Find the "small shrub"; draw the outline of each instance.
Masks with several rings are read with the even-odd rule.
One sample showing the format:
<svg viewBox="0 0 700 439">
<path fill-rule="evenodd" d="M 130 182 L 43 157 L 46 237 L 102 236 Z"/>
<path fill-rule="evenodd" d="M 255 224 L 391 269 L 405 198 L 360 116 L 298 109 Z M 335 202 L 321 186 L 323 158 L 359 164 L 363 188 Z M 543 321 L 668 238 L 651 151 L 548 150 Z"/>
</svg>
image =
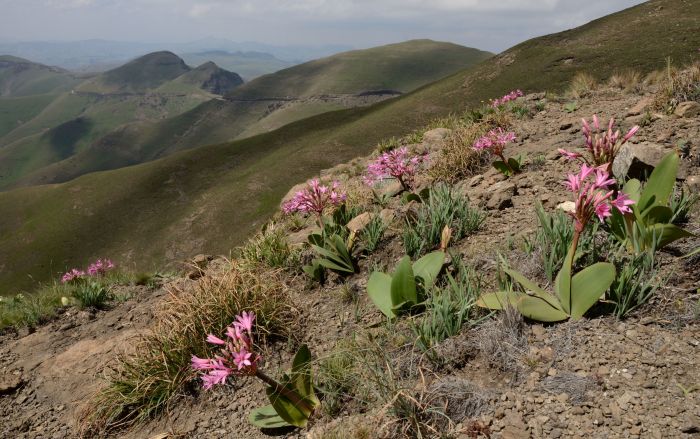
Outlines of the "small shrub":
<svg viewBox="0 0 700 439">
<path fill-rule="evenodd" d="M 630 93 L 638 93 L 642 91 L 643 83 L 641 73 L 634 70 L 629 69 L 623 71 L 614 73 L 610 78 L 608 82 L 608 86 Z"/>
<path fill-rule="evenodd" d="M 527 107 L 523 105 L 513 105 L 511 109 L 511 111 L 516 117 L 516 118 L 520 120 L 528 118 L 531 116 L 531 110 Z"/>
<path fill-rule="evenodd" d="M 375 214 L 372 218 L 367 226 L 361 231 L 360 236 L 364 249 L 369 253 L 373 253 L 378 247 L 383 237 L 387 227 L 380 215 Z"/>
<path fill-rule="evenodd" d="M 534 107 L 537 112 L 540 112 L 545 111 L 547 103 L 546 99 L 541 99 L 536 102 Z"/>
<path fill-rule="evenodd" d="M 476 140 L 486 132 L 486 127 L 480 124 L 476 124 L 467 127 L 455 129 L 450 136 L 447 137 L 442 148 L 436 158 L 431 164 L 429 171 L 429 175 L 435 180 L 450 183 L 455 183 L 471 175 L 481 167 L 483 158 L 486 156 L 474 150 L 472 146 Z"/>
<path fill-rule="evenodd" d="M 85 308 L 104 309 L 111 298 L 112 297 L 107 287 L 102 282 L 91 280 L 84 280 L 77 284 L 72 294 L 74 298 L 78 300 L 81 307 Z"/>
<path fill-rule="evenodd" d="M 598 81 L 591 74 L 584 72 L 580 72 L 574 76 L 571 82 L 569 89 L 569 94 L 575 99 L 580 99 L 588 96 L 596 89 L 598 85 Z"/>
<path fill-rule="evenodd" d="M 403 137 L 402 142 L 402 143 L 409 144 L 418 144 L 422 142 L 424 137 L 424 132 L 422 131 L 415 131 Z"/>
<path fill-rule="evenodd" d="M 672 67 L 669 59 L 669 61 L 665 77 L 654 99 L 653 107 L 657 110 L 672 113 L 679 104 L 686 101 L 696 101 L 700 102 L 700 63 L 696 63 L 683 70 L 679 70 Z"/>
<path fill-rule="evenodd" d="M 291 268 L 299 266 L 300 256 L 300 251 L 291 249 L 287 242 L 285 231 L 271 223 L 262 231 L 249 240 L 240 250 L 240 257 L 243 262 L 261 263 L 271 268 Z"/>
<path fill-rule="evenodd" d="M 568 102 L 570 103 L 566 103 L 563 108 L 568 113 L 574 113 L 579 108 L 578 106 L 578 102 Z"/>
<path fill-rule="evenodd" d="M 192 355 L 207 357 L 214 352 L 203 338 L 210 333 L 222 333 L 240 312 L 247 310 L 256 310 L 257 329 L 261 345 L 276 337 L 289 337 L 294 330 L 297 313 L 291 304 L 279 271 L 257 269 L 248 271 L 233 263 L 230 270 L 216 277 L 203 276 L 194 286 L 183 287 L 172 284 L 169 297 L 165 299 L 157 313 L 152 330 L 142 337 L 133 350 L 120 355 L 116 363 L 107 374 L 107 384 L 88 405 L 82 417 L 82 432 L 96 434 L 143 421 L 166 408 L 195 376 L 190 364 Z"/>
<path fill-rule="evenodd" d="M 655 265 L 655 259 L 652 253 L 647 252 L 631 256 L 619 253 L 613 260 L 618 269 L 618 274 L 609 291 L 609 298 L 615 305 L 614 313 L 618 318 L 622 318 L 648 301 L 657 291 L 660 283 Z"/>
<path fill-rule="evenodd" d="M 382 139 L 379 143 L 376 148 L 377 152 L 381 154 L 391 151 L 400 147 L 401 143 L 399 139 L 395 137 L 392 137 L 387 139 Z"/>
<path fill-rule="evenodd" d="M 458 193 L 450 186 L 443 184 L 439 184 L 433 187 L 427 200 L 418 206 L 416 216 L 408 218 L 403 237 L 404 246 L 408 254 L 413 257 L 423 254 L 437 247 L 441 243 L 442 233 L 446 226 L 452 229 L 452 239 L 457 241 L 479 229 L 483 223 L 486 217 L 484 212 L 476 208 L 472 207 L 467 197 Z"/>
</svg>

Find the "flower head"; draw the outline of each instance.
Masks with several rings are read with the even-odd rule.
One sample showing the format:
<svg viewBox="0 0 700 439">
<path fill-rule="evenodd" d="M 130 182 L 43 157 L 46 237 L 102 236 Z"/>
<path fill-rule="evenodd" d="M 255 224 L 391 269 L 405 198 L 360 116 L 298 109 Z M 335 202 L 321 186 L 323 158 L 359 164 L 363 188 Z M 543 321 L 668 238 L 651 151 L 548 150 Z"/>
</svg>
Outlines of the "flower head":
<svg viewBox="0 0 700 439">
<path fill-rule="evenodd" d="M 333 182 L 331 187 L 322 185 L 318 179 L 313 179 L 308 184 L 306 188 L 296 193 L 293 198 L 283 204 L 282 208 L 284 213 L 289 214 L 296 212 L 309 213 L 314 213 L 320 217 L 328 207 L 340 205 L 346 198 L 346 193 L 339 191 L 339 182 Z"/>
<path fill-rule="evenodd" d="M 491 105 L 494 109 L 504 105 L 509 102 L 513 101 L 520 97 L 525 96 L 521 90 L 514 90 L 500 98 L 491 101 Z"/>
<path fill-rule="evenodd" d="M 381 154 L 376 160 L 368 165 L 367 173 L 364 179 L 366 184 L 370 185 L 387 178 L 396 178 L 402 185 L 406 189 L 410 189 L 419 165 L 424 159 L 422 156 L 409 156 L 407 147 L 403 147 Z"/>
<path fill-rule="evenodd" d="M 601 222 L 612 215 L 612 207 L 623 213 L 631 212 L 629 206 L 635 203 L 625 193 L 619 192 L 616 198 L 612 199 L 614 191 L 609 188 L 616 182 L 609 175 L 604 166 L 594 168 L 583 164 L 578 174 L 568 174 L 565 184 L 570 191 L 576 195 L 575 209 L 572 215 L 574 217 L 576 230 L 579 232 L 583 231 L 586 225 L 595 214 Z"/>
<path fill-rule="evenodd" d="M 77 280 L 84 277 L 85 276 L 85 272 L 81 270 L 74 268 L 69 271 L 63 274 L 61 278 L 61 283 L 69 283 Z"/>
<path fill-rule="evenodd" d="M 506 144 L 516 141 L 516 136 L 514 132 L 507 132 L 500 127 L 490 131 L 484 136 L 476 140 L 472 148 L 479 151 L 489 150 L 492 154 L 502 157 Z"/>
<path fill-rule="evenodd" d="M 223 340 L 211 334 L 207 335 L 207 342 L 220 346 L 220 354 L 210 359 L 191 356 L 191 367 L 197 371 L 204 372 L 201 376 L 204 388 L 208 389 L 217 384 L 224 384 L 230 375 L 248 376 L 256 374 L 258 364 L 262 361 L 262 357 L 254 351 L 252 336 L 252 329 L 255 316 L 254 312 L 243 312 L 235 318 L 234 322 L 226 329 L 227 340 Z"/>
<path fill-rule="evenodd" d="M 99 259 L 88 266 L 87 272 L 89 276 L 104 276 L 107 272 L 115 267 L 114 263 L 109 259 Z"/>
</svg>

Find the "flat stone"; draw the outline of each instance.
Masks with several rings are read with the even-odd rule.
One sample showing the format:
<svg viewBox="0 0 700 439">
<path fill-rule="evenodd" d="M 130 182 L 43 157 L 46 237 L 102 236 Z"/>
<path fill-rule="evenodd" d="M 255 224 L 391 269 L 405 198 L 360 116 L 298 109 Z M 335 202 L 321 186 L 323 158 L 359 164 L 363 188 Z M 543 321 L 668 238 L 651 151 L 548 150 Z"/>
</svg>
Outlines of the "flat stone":
<svg viewBox="0 0 700 439">
<path fill-rule="evenodd" d="M 669 150 L 659 144 L 648 142 L 643 142 L 638 144 L 627 143 L 622 147 L 613 164 L 613 173 L 617 179 L 622 181 L 627 178 L 645 179 L 660 162 Z"/>
<path fill-rule="evenodd" d="M 20 375 L 9 374 L 0 378 L 0 395 L 5 395 L 10 394 L 14 392 L 21 387 L 25 383 Z"/>
<path fill-rule="evenodd" d="M 365 212 L 360 214 L 348 222 L 347 227 L 351 232 L 358 232 L 364 229 L 372 220 L 372 216 L 369 212 Z"/>
<path fill-rule="evenodd" d="M 556 209 L 561 210 L 568 213 L 571 213 L 575 212 L 575 202 L 571 201 L 566 201 L 561 203 L 556 206 Z"/>
<path fill-rule="evenodd" d="M 629 109 L 627 113 L 626 112 L 626 117 L 637 116 L 641 114 L 647 110 L 654 101 L 650 98 L 642 98 L 639 102 Z"/>
<path fill-rule="evenodd" d="M 674 113 L 676 116 L 686 118 L 692 118 L 700 116 L 700 103 L 693 101 L 689 101 L 687 102 L 683 102 L 678 105 L 675 110 Z"/>
</svg>

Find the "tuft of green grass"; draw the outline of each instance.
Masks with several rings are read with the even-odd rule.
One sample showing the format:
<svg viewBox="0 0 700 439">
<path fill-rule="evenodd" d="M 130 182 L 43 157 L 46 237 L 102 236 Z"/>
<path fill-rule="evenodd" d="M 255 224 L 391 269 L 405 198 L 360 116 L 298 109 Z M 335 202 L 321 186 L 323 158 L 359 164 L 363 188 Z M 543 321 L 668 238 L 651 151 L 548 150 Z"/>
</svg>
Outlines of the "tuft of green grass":
<svg viewBox="0 0 700 439">
<path fill-rule="evenodd" d="M 360 236 L 364 249 L 369 253 L 373 253 L 378 247 L 387 229 L 387 226 L 379 214 L 375 214 L 367 226 L 361 231 Z"/>
<path fill-rule="evenodd" d="M 404 248 L 409 256 L 416 257 L 426 253 L 437 247 L 440 243 L 443 230 L 447 226 L 452 229 L 452 240 L 457 241 L 479 229 L 485 220 L 487 214 L 477 208 L 472 207 L 467 197 L 459 193 L 453 188 L 445 184 L 438 184 L 431 188 L 428 199 L 418 205 L 416 214 L 407 218 L 403 236 Z"/>
<path fill-rule="evenodd" d="M 270 223 L 264 230 L 257 234 L 247 242 L 244 246 L 240 248 L 240 256 L 242 261 L 257 264 L 263 264 L 271 268 L 284 268 L 291 269 L 300 266 L 300 251 L 290 247 L 286 239 L 286 233 L 284 229 L 275 225 L 274 223 Z"/>
<path fill-rule="evenodd" d="M 81 307 L 84 308 L 105 309 L 107 305 L 107 302 L 113 298 L 107 286 L 100 280 L 85 279 L 74 285 L 72 293 L 72 296 L 77 299 Z"/>
<path fill-rule="evenodd" d="M 0 296 L 0 329 L 8 327 L 35 327 L 48 321 L 56 315 L 58 309 L 63 306 L 61 298 L 71 296 L 71 287 L 55 282 L 50 284 L 42 285 L 33 292 L 26 294 L 21 293 L 13 296 Z"/>
<path fill-rule="evenodd" d="M 648 302 L 655 294 L 662 283 L 655 265 L 655 260 L 653 252 L 644 252 L 637 255 L 629 255 L 623 247 L 612 259 L 617 267 L 617 276 L 609 290 L 609 299 L 614 303 L 614 314 L 619 318 L 623 318 L 636 309 Z"/>
<path fill-rule="evenodd" d="M 167 408 L 196 376 L 190 365 L 191 356 L 210 357 L 212 353 L 211 346 L 204 341 L 208 333 L 221 334 L 241 311 L 254 311 L 256 315 L 256 332 L 261 335 L 259 342 L 263 345 L 278 337 L 289 338 L 294 332 L 297 312 L 291 303 L 279 271 L 254 269 L 247 270 L 232 263 L 231 269 L 215 277 L 206 276 L 200 279 L 194 287 L 181 288 L 175 285 L 156 316 L 155 324 L 133 349 L 123 353 L 107 375 L 107 384 L 95 397 L 81 417 L 81 433 L 86 434 L 101 434 L 143 421 Z"/>
<path fill-rule="evenodd" d="M 574 99 L 579 99 L 590 96 L 593 91 L 598 87 L 598 80 L 590 74 L 586 72 L 580 72 L 573 77 L 568 92 Z"/>
<path fill-rule="evenodd" d="M 669 201 L 669 206 L 673 212 L 671 223 L 676 224 L 684 224 L 688 222 L 690 218 L 690 214 L 693 208 L 700 200 L 700 195 L 687 192 L 683 186 L 675 190 Z"/>
</svg>

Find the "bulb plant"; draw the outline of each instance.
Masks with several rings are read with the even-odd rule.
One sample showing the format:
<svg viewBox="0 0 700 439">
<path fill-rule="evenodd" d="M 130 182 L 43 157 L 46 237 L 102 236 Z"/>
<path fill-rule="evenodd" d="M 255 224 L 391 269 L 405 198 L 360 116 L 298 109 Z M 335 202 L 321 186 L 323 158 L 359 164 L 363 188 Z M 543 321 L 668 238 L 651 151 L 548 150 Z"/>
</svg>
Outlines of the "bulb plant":
<svg viewBox="0 0 700 439">
<path fill-rule="evenodd" d="M 388 178 L 394 178 L 399 181 L 404 191 L 410 191 L 413 187 L 415 176 L 418 170 L 419 165 L 423 162 L 424 158 L 419 155 L 410 156 L 407 147 L 402 147 L 381 154 L 376 160 L 368 165 L 367 169 L 367 173 L 364 179 L 366 184 L 373 186 L 378 182 Z"/>
<path fill-rule="evenodd" d="M 616 193 L 610 188 L 615 182 L 603 167 L 594 168 L 583 164 L 579 172 L 568 176 L 565 186 L 576 196 L 575 209 L 571 214 L 574 224 L 574 232 L 572 242 L 563 265 L 554 282 L 555 295 L 547 292 L 518 272 L 510 269 L 504 270 L 515 284 L 519 284 L 525 292 L 516 292 L 509 290 L 482 295 L 477 303 L 481 306 L 492 309 L 502 309 L 507 306 L 513 306 L 525 316 L 534 320 L 546 322 L 555 322 L 569 319 L 578 320 L 589 310 L 608 289 L 616 277 L 616 270 L 613 264 L 606 262 L 598 262 L 574 274 L 574 264 L 580 238 L 589 223 L 597 216 L 601 222 L 612 216 L 613 209 L 625 214 L 631 213 L 631 207 L 635 202 L 623 192 Z"/>
<path fill-rule="evenodd" d="M 635 126 L 623 137 L 620 130 L 615 130 L 615 119 L 611 117 L 606 130 L 602 130 L 598 117 L 594 114 L 592 122 L 592 127 L 586 119 L 582 119 L 582 132 L 585 139 L 585 148 L 588 154 L 588 158 L 582 154 L 559 148 L 558 152 L 568 159 L 573 160 L 579 160 L 592 167 L 605 166 L 606 172 L 611 173 L 613 163 L 622 146 L 628 142 L 638 131 L 641 127 Z"/>
<path fill-rule="evenodd" d="M 323 230 L 324 226 L 323 214 L 330 208 L 341 205 L 347 198 L 346 193 L 339 190 L 339 184 L 336 180 L 329 186 L 320 184 L 319 179 L 312 179 L 308 183 L 306 188 L 297 192 L 291 199 L 283 204 L 282 209 L 285 214 L 302 213 L 312 214 L 316 216 L 319 227 Z"/>
<path fill-rule="evenodd" d="M 74 268 L 63 274 L 61 278 L 61 283 L 74 286 L 72 294 L 74 298 L 78 300 L 80 305 L 84 307 L 99 308 L 103 308 L 110 296 L 109 292 L 102 280 L 107 273 L 115 268 L 115 264 L 109 259 L 98 259 L 90 264 L 86 270 Z M 64 302 L 69 303 L 68 298 Z"/>
<path fill-rule="evenodd" d="M 520 90 L 514 90 L 500 98 L 495 99 L 490 101 L 493 108 L 500 108 L 504 106 L 508 103 L 515 100 L 520 97 L 524 96 L 524 93 Z"/>
<path fill-rule="evenodd" d="M 472 148 L 478 152 L 487 151 L 501 160 L 493 161 L 493 166 L 502 173 L 507 176 L 511 176 L 519 172 L 522 166 L 522 158 L 505 158 L 505 147 L 516 140 L 516 136 L 514 132 L 508 132 L 499 127 L 490 131 L 485 135 L 476 140 Z"/>
<path fill-rule="evenodd" d="M 266 386 L 266 393 L 272 405 L 253 410 L 248 419 L 252 424 L 262 428 L 277 428 L 290 426 L 303 427 L 307 425 L 309 418 L 320 403 L 315 394 L 312 382 L 310 363 L 311 357 L 309 349 L 304 344 L 298 351 L 293 360 L 291 371 L 278 381 L 265 374 L 260 368 L 263 358 L 256 350 L 253 340 L 254 313 L 243 311 L 226 330 L 226 339 L 222 339 L 212 334 L 207 335 L 207 342 L 219 347 L 219 353 L 212 358 L 191 357 L 191 368 L 199 373 L 203 388 L 207 391 L 217 385 L 224 385 L 233 377 L 249 376 L 259 378 Z"/>
</svg>

